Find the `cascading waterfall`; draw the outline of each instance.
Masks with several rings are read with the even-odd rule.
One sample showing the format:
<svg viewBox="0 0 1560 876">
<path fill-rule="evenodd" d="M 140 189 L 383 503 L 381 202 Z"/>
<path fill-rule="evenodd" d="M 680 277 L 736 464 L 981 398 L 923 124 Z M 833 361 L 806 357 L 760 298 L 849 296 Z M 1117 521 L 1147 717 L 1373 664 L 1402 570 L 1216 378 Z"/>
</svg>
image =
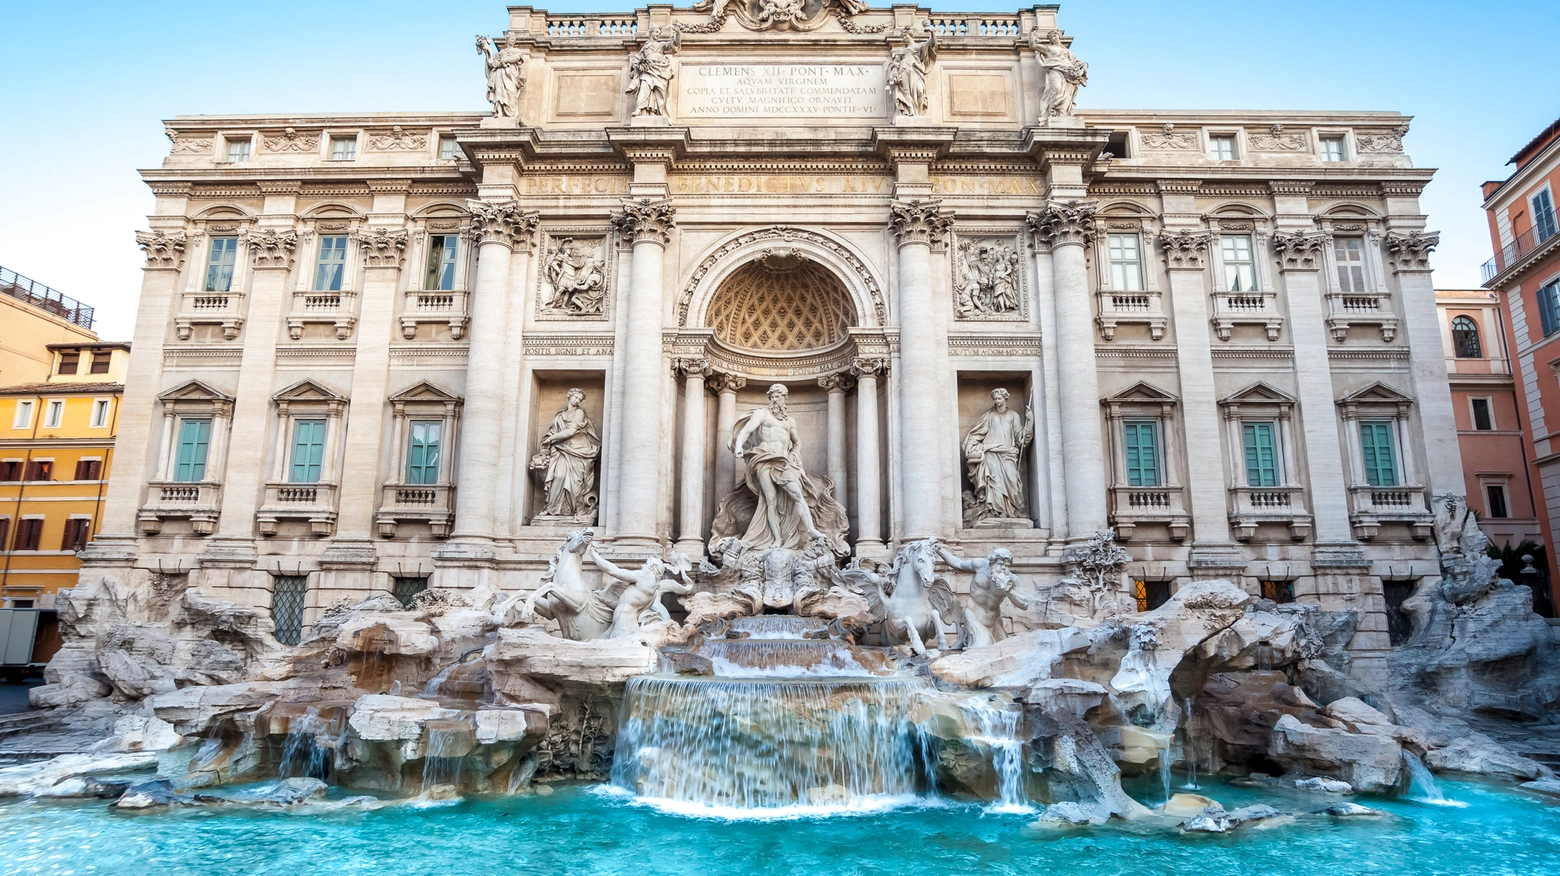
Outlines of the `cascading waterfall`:
<svg viewBox="0 0 1560 876">
<path fill-rule="evenodd" d="M 998 779 L 998 809 L 1004 811 L 1030 811 L 1024 791 L 1024 772 L 1023 743 L 1018 737 L 1018 727 L 1023 711 L 1010 703 L 1000 703 L 991 698 L 970 699 L 959 705 L 972 731 L 967 738 L 972 742 L 986 746 L 991 751 L 993 767 Z"/>
<path fill-rule="evenodd" d="M 1167 739 L 1166 747 L 1160 754 L 1158 768 L 1162 789 L 1164 802 L 1168 803 L 1172 794 L 1172 752 L 1170 743 Z"/>
<path fill-rule="evenodd" d="M 1465 804 L 1445 798 L 1431 773 L 1419 757 L 1408 751 L 1404 750 L 1401 755 L 1407 781 L 1406 796 L 1411 800 L 1438 805 L 1461 806 Z"/>
<path fill-rule="evenodd" d="M 422 780 L 422 793 L 424 797 L 454 796 L 458 792 L 464 758 L 470 747 L 465 724 L 457 721 L 451 722 L 429 721 L 426 726 L 427 742 Z"/>
<path fill-rule="evenodd" d="M 716 674 L 725 677 L 790 677 L 809 676 L 832 677 L 863 676 L 874 674 L 851 649 L 839 643 L 825 640 L 752 638 L 726 641 L 720 640 L 705 643 L 698 651 L 711 660 Z"/>
<path fill-rule="evenodd" d="M 328 730 L 328 723 L 321 718 L 317 708 L 311 706 L 302 714 L 291 718 L 288 724 L 288 732 L 284 741 L 279 773 L 281 778 L 300 777 L 327 778 L 331 752 L 319 743 L 319 736 Z"/>
</svg>

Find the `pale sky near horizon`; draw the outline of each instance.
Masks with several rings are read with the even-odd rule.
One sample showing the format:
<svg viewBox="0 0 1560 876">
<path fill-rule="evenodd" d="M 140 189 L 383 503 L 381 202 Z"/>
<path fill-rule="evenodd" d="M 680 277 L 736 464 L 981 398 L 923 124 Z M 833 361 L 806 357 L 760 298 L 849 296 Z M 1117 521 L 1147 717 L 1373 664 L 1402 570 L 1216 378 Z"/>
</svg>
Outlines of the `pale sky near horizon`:
<svg viewBox="0 0 1560 876">
<path fill-rule="evenodd" d="M 465 110 L 485 110 L 484 83 L 472 35 L 502 32 L 508 20 L 501 0 L 270 2 L 262 4 L 93 2 L 0 4 L 7 70 L 0 106 L 9 128 L 0 145 L 0 264 L 97 308 L 99 334 L 107 340 L 131 337 L 143 261 L 133 241 L 154 201 L 135 171 L 159 166 L 169 147 L 160 120 L 181 114 Z M 1416 117 L 1405 145 L 1416 166 L 1440 168 L 1420 203 L 1443 240 L 1434 258 L 1437 288 L 1473 288 L 1491 249 L 1478 184 L 1509 175 L 1508 158 L 1560 114 L 1553 62 L 1560 31 L 1560 1 L 1494 0 L 1478 4 L 1437 0 L 1312 0 L 1306 3 L 1257 3 L 1250 0 L 1063 0 L 1059 20 L 1079 56 L 1090 62 L 1090 84 L 1078 97 L 1084 109 L 1396 110 Z M 621 11 L 639 4 L 624 0 L 538 0 L 534 5 L 554 12 Z M 942 0 L 927 5 L 938 11 L 999 11 L 1015 9 L 995 0 Z"/>
</svg>

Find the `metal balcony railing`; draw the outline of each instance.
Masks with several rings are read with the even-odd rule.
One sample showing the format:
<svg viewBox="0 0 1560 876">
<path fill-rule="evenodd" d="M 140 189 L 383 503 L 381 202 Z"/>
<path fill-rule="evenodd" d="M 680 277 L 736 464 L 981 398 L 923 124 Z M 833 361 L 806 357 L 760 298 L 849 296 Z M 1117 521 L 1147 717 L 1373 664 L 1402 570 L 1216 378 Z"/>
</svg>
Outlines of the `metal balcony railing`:
<svg viewBox="0 0 1560 876">
<path fill-rule="evenodd" d="M 94 319 L 94 309 L 64 295 L 60 292 L 3 267 L 0 267 L 0 293 L 24 302 L 36 308 L 86 329 L 91 330 Z"/>
<path fill-rule="evenodd" d="M 1542 245 L 1548 242 L 1556 236 L 1558 230 L 1554 227 L 1531 229 L 1516 237 L 1512 243 L 1499 250 L 1492 259 L 1486 262 L 1481 268 L 1482 282 L 1487 283 Z"/>
</svg>

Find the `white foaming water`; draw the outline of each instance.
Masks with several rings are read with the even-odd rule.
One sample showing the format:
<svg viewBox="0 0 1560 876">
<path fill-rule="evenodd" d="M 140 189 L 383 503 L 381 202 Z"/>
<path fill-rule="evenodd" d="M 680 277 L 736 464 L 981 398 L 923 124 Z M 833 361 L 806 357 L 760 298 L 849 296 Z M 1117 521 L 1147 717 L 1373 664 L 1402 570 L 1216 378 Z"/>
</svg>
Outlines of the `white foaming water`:
<svg viewBox="0 0 1560 876">
<path fill-rule="evenodd" d="M 1408 799 L 1427 804 L 1462 808 L 1468 805 L 1464 802 L 1446 799 L 1440 790 L 1431 773 L 1417 756 L 1405 750 L 1402 754 L 1403 763 L 1408 775 L 1409 782 L 1407 795 Z"/>
<path fill-rule="evenodd" d="M 736 632 L 745 633 L 756 639 L 775 640 L 797 640 L 807 638 L 808 634 L 818 635 L 826 632 L 826 626 L 822 621 L 815 618 L 800 617 L 787 615 L 758 615 L 760 616 L 732 619 L 730 629 Z"/>
<path fill-rule="evenodd" d="M 1021 709 L 1009 702 L 1000 702 L 994 696 L 960 702 L 960 708 L 973 732 L 966 736 L 968 741 L 986 746 L 991 752 L 993 766 L 998 779 L 999 799 L 986 809 L 990 812 L 1014 814 L 1032 813 L 1034 809 L 1029 804 L 1025 795 L 1023 743 L 1018 737 L 1018 728 L 1022 713 Z"/>
<path fill-rule="evenodd" d="M 798 639 L 747 639 L 710 641 L 702 645 L 697 652 L 711 660 L 716 676 L 728 678 L 800 678 L 869 676 L 874 674 L 859 662 L 850 646 L 830 640 Z"/>
</svg>

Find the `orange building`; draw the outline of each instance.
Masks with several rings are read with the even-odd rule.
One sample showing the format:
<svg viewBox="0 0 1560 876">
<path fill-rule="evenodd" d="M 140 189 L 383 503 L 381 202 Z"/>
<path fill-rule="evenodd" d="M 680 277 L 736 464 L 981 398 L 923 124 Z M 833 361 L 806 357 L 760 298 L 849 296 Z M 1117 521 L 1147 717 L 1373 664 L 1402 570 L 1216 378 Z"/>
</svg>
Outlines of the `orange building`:
<svg viewBox="0 0 1560 876">
<path fill-rule="evenodd" d="M 0 388 L 0 549 L 0 608 L 54 608 L 55 593 L 76 583 L 79 551 L 96 533 L 111 465 L 129 346 L 124 343 L 64 343 L 45 346 L 52 363 L 47 381 Z"/>
<path fill-rule="evenodd" d="M 1484 286 L 1496 295 L 1502 311 L 1502 325 L 1517 392 L 1525 453 L 1544 544 L 1553 545 L 1556 531 L 1560 529 L 1560 241 L 1555 202 L 1560 195 L 1560 124 L 1557 120 L 1519 150 L 1509 163 L 1516 168 L 1506 180 L 1485 182 L 1482 188 L 1495 255 L 1483 268 Z M 1553 549 L 1547 551 L 1552 604 L 1560 603 L 1560 569 Z"/>
</svg>

